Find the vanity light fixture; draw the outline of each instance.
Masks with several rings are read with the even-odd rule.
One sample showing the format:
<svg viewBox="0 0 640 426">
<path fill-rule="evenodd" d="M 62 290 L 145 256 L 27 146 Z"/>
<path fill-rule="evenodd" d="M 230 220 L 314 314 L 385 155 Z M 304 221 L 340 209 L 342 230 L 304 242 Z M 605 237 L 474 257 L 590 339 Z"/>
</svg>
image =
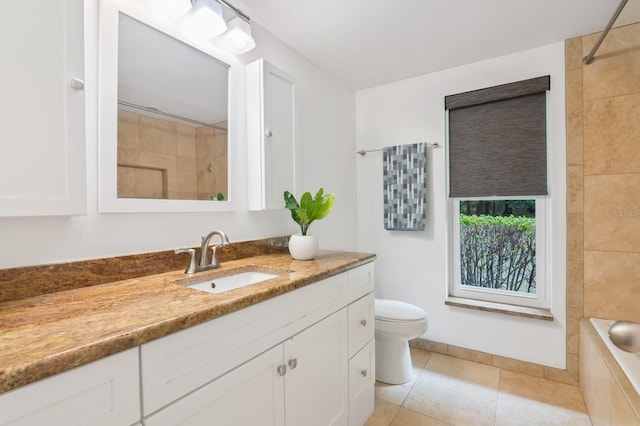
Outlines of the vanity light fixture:
<svg viewBox="0 0 640 426">
<path fill-rule="evenodd" d="M 256 44 L 252 36 L 251 27 L 250 23 L 241 14 L 237 14 L 227 22 L 227 31 L 220 36 L 225 40 L 228 47 L 236 53 L 241 54 L 246 52 L 254 48 Z"/>
<path fill-rule="evenodd" d="M 226 31 L 227 25 L 223 17 L 221 4 L 217 1 L 211 0 L 191 0 L 192 7 L 183 17 L 183 26 L 185 30 L 200 38 L 204 38 L 208 39 L 216 36 Z"/>
<path fill-rule="evenodd" d="M 160 13 L 169 17 L 179 16 L 178 21 L 185 32 L 200 40 L 205 39 L 220 46 L 220 47 L 238 54 L 244 53 L 254 48 L 256 44 L 252 36 L 252 31 L 249 16 L 225 0 L 148 0 L 156 2 L 152 6 Z M 234 14 L 231 18 L 225 21 L 222 5 L 227 8 Z"/>
</svg>

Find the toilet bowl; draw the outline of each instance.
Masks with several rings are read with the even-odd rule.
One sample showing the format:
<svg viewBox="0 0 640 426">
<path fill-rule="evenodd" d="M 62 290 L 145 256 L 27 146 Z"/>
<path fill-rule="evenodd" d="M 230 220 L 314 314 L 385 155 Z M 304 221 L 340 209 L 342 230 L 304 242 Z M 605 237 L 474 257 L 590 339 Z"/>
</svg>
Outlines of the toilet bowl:
<svg viewBox="0 0 640 426">
<path fill-rule="evenodd" d="M 376 380 L 391 384 L 402 384 L 411 380 L 413 373 L 408 341 L 424 334 L 428 327 L 428 323 L 425 311 L 418 307 L 408 303 L 385 299 L 375 299 L 375 312 Z"/>
</svg>

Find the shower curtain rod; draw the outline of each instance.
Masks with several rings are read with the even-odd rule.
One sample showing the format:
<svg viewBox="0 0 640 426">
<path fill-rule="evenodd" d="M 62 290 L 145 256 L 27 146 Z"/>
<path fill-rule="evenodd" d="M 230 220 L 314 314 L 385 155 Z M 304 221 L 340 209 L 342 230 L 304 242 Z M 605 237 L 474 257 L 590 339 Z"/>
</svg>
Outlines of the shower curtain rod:
<svg viewBox="0 0 640 426">
<path fill-rule="evenodd" d="M 605 38 L 615 22 L 624 8 L 628 0 L 621 0 L 621 1 L 611 17 L 605 28 L 591 50 L 582 60 L 583 64 L 588 65 L 594 62 L 595 59 L 594 56 L 596 52 Z"/>
<path fill-rule="evenodd" d="M 163 116 L 199 125 L 217 129 L 217 130 L 228 131 L 228 129 L 215 125 L 216 124 L 207 123 L 192 119 L 165 112 L 153 107 L 142 106 L 131 103 L 124 101 L 118 100 L 118 104 L 131 108 L 144 111 Z"/>
<path fill-rule="evenodd" d="M 356 152 L 356 153 L 361 155 L 362 156 L 366 155 L 366 153 L 375 152 L 379 152 L 383 150 L 381 147 L 380 149 L 362 150 Z M 436 148 L 440 146 L 441 145 L 437 142 L 425 142 L 425 143 L 427 147 Z"/>
</svg>

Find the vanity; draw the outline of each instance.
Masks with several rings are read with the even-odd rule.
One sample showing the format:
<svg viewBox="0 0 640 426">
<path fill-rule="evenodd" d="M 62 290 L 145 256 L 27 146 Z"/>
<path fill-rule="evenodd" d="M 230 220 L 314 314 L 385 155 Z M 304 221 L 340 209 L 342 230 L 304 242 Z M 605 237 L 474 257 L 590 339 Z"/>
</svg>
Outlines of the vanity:
<svg viewBox="0 0 640 426">
<path fill-rule="evenodd" d="M 52 283 L 41 277 L 57 275 L 58 265 L 39 265 L 16 277 L 0 269 L 0 425 L 126 425 L 201 424 L 212 417 L 219 424 L 327 425 L 363 424 L 373 410 L 374 366 L 373 254 L 322 251 L 312 262 L 293 261 L 288 253 L 268 251 L 222 261 L 222 269 L 186 274 L 174 264 L 174 253 L 153 260 L 164 269 L 148 274 L 145 254 L 128 266 L 147 273 L 124 277 L 113 259 L 95 259 L 96 269 L 77 261 Z M 155 14 L 150 1 L 104 0 L 96 1 L 69 0 L 38 6 L 40 13 L 32 14 L 33 6 L 3 7 L 6 39 L 25 55 L 12 61 L 7 85 L 18 99 L 29 85 L 47 83 L 51 91 L 29 90 L 24 104 L 43 108 L 15 108 L 21 119 L 12 120 L 8 138 L 23 141 L 18 147 L 6 145 L 6 178 L 0 188 L 0 216 L 66 216 L 129 213 L 209 213 L 282 208 L 280 197 L 284 189 L 295 191 L 295 77 L 261 59 L 251 66 L 204 40 L 188 38 L 182 28 Z M 242 272 L 266 272 L 276 276 L 255 284 L 214 294 L 189 287 L 198 276 L 213 279 Z M 97 134 L 97 212 L 87 210 L 87 135 Z M 35 113 L 47 118 L 33 135 L 24 135 L 24 118 L 31 120 Z M 241 177 L 245 162 L 261 166 Z M 106 268 L 116 280 L 95 279 Z M 154 88 L 172 89 L 171 93 L 146 91 L 145 83 Z M 66 105 L 59 115 L 52 114 L 49 105 Z M 87 103 L 85 99 L 85 62 L 93 65 L 87 69 Z M 24 69 L 44 70 L 36 79 Z M 85 106 L 96 115 L 85 121 Z M 52 79 L 48 69 L 56 68 L 59 79 Z M 205 70 L 200 81 L 191 69 Z M 252 158 L 241 155 L 251 146 Z M 47 291 L 32 292 L 30 287 L 41 287 Z M 25 178 L 38 171 L 38 180 Z M 178 70 L 162 66 L 179 64 Z M 34 163 L 33 152 L 42 153 Z"/>
<path fill-rule="evenodd" d="M 0 354 L 0 424 L 70 424 L 69 412 L 81 424 L 127 425 L 201 424 L 211 418 L 220 424 L 249 425 L 290 425 L 363 424 L 374 409 L 374 330 L 373 255 L 343 252 L 322 252 L 315 261 L 295 261 L 286 253 L 267 254 L 224 262 L 221 269 L 189 275 L 177 271 L 36 296 L 0 303 L 0 346 L 8 349 Z M 213 278 L 251 270 L 268 271 L 276 276 L 263 282 L 219 293 L 208 293 L 187 286 L 204 275 Z"/>
</svg>

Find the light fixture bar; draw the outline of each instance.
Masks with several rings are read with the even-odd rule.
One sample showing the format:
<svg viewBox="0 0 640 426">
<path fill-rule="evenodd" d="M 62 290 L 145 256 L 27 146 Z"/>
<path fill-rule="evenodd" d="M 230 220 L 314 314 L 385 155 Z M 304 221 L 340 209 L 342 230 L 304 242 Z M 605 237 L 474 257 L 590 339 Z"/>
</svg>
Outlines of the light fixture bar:
<svg viewBox="0 0 640 426">
<path fill-rule="evenodd" d="M 233 10 L 236 14 L 246 21 L 249 22 L 251 18 L 247 15 L 241 10 L 231 4 L 225 0 L 216 0 L 217 2 L 226 6 Z"/>
</svg>

